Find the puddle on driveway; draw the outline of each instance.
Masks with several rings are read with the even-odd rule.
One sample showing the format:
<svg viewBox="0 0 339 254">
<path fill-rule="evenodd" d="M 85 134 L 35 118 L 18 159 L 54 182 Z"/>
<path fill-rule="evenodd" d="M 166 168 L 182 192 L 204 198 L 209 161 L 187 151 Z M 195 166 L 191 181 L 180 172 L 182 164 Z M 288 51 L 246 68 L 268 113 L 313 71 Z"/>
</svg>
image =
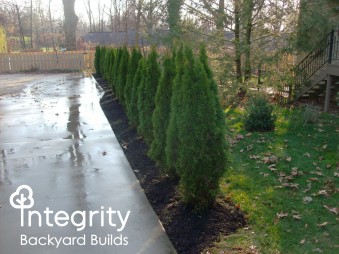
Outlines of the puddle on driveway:
<svg viewBox="0 0 339 254">
<path fill-rule="evenodd" d="M 82 149 L 85 140 L 93 131 L 96 135 L 100 135 L 100 131 L 108 132 L 102 126 L 107 125 L 106 119 L 102 117 L 102 113 L 99 101 L 103 92 L 92 77 L 86 77 L 81 74 L 67 74 L 45 75 L 37 74 L 32 76 L 14 75 L 4 75 L 0 77 L 3 86 L 0 104 L 1 119 L 0 126 L 0 149 L 1 153 L 0 164 L 0 184 L 11 183 L 11 176 L 16 176 L 22 169 L 28 169 L 42 159 L 45 160 L 46 156 L 52 148 L 57 150 L 61 140 L 69 140 L 67 151 L 61 148 L 56 152 L 55 159 L 56 164 L 60 163 L 60 157 L 67 161 L 74 166 L 91 165 L 93 156 L 98 155 L 99 151 L 95 149 Z M 8 171 L 8 158 L 14 158 L 15 173 Z M 33 147 L 28 147 L 30 143 L 36 143 Z M 98 172 L 94 168 L 92 172 Z"/>
</svg>

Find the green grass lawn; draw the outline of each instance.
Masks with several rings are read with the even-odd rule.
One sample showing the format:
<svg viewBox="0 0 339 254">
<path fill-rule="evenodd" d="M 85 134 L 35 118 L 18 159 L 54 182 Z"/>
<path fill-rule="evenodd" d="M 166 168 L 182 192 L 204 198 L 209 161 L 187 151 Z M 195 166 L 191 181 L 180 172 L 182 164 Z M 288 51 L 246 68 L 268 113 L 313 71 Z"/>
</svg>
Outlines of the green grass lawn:
<svg viewBox="0 0 339 254">
<path fill-rule="evenodd" d="M 222 194 L 232 199 L 235 204 L 239 205 L 241 210 L 245 212 L 248 219 L 248 227 L 239 230 L 237 234 L 222 238 L 209 253 L 339 253 L 339 229 L 338 222 L 339 202 L 338 187 L 339 165 L 339 115 L 320 114 L 313 118 L 317 122 L 310 124 L 305 124 L 305 112 L 297 109 L 277 109 L 276 113 L 278 117 L 275 131 L 268 133 L 249 133 L 244 131 L 242 121 L 243 110 L 235 109 L 226 111 L 226 119 L 230 137 L 231 149 L 231 166 L 226 173 L 221 184 Z"/>
</svg>

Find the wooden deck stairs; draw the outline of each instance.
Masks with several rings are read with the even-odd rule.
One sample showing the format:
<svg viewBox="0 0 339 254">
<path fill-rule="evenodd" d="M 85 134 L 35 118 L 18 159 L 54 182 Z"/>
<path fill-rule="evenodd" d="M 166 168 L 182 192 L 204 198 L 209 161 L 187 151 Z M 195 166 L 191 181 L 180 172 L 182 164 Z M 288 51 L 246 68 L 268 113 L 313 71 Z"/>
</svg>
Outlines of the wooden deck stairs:
<svg viewBox="0 0 339 254">
<path fill-rule="evenodd" d="M 328 111 L 330 103 L 331 104 L 339 106 L 338 95 L 339 97 L 339 31 L 332 30 L 321 43 L 298 64 L 295 69 L 295 82 L 293 92 L 294 100 L 297 101 L 308 99 L 313 99 L 322 100 L 324 103 L 324 112 Z"/>
</svg>

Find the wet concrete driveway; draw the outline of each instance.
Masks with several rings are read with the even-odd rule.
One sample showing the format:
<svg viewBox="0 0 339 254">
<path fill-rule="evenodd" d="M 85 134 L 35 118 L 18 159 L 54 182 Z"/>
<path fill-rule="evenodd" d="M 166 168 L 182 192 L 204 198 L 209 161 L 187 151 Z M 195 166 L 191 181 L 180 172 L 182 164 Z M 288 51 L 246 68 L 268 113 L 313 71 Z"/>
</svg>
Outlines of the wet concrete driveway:
<svg viewBox="0 0 339 254">
<path fill-rule="evenodd" d="M 99 105 L 99 100 L 103 93 L 93 78 L 78 74 L 18 74 L 0 76 L 0 254 L 43 253 L 61 253 L 65 254 L 88 253 L 158 253 L 176 253 L 143 192 Z"/>
</svg>

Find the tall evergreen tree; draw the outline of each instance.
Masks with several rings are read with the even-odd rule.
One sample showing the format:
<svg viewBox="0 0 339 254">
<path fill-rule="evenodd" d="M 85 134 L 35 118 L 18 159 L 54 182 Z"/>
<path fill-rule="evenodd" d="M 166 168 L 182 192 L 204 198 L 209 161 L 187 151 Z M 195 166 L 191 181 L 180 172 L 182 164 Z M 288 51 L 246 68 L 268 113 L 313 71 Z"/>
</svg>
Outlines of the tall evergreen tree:
<svg viewBox="0 0 339 254">
<path fill-rule="evenodd" d="M 103 64 L 103 76 L 105 80 L 108 80 L 108 75 L 110 56 L 110 50 L 111 49 L 107 48 L 106 47 L 105 52 Z"/>
<path fill-rule="evenodd" d="M 180 186 L 184 200 L 192 205 L 198 210 L 203 210 L 210 206 L 214 201 L 219 189 L 219 181 L 226 167 L 227 157 L 226 143 L 224 135 L 224 123 L 217 118 L 217 112 L 215 95 L 211 89 L 211 83 L 201 62 L 193 57 L 192 49 L 185 49 L 186 59 L 190 59 L 190 61 L 185 61 L 184 68 L 184 73 L 182 79 L 182 113 L 178 121 L 178 135 L 180 140 L 179 157 Z"/>
<path fill-rule="evenodd" d="M 171 107 L 170 118 L 168 127 L 167 132 L 167 137 L 165 150 L 166 158 L 166 169 L 170 175 L 175 175 L 178 173 L 176 172 L 178 157 L 178 148 L 180 145 L 180 141 L 178 137 L 178 119 L 182 111 L 182 103 L 181 105 L 182 97 L 182 93 L 181 89 L 183 72 L 184 58 L 184 52 L 183 54 L 184 47 L 181 45 L 176 54 L 175 59 L 175 63 L 176 75 L 173 82 L 173 85 L 171 101 Z"/>
<path fill-rule="evenodd" d="M 129 57 L 129 53 L 127 47 L 123 47 L 121 50 L 121 54 L 120 61 L 118 69 L 117 79 L 116 86 L 116 94 L 119 99 L 121 104 L 124 106 L 125 106 L 125 95 L 124 91 L 125 91 L 126 82 L 128 71 Z"/>
<path fill-rule="evenodd" d="M 165 169 L 166 167 L 166 158 L 165 151 L 167 135 L 167 130 L 169 122 L 171 105 L 172 88 L 173 84 L 173 80 L 175 76 L 175 70 L 174 59 L 170 55 L 166 55 L 163 62 L 163 69 L 161 77 L 155 98 L 155 109 L 152 118 L 154 137 L 151 145 L 149 154 L 151 158 L 158 162 L 159 165 Z"/>
<path fill-rule="evenodd" d="M 203 66 L 205 71 L 206 72 L 210 87 L 211 90 L 215 99 L 215 103 L 217 118 L 220 121 L 222 121 L 222 123 L 219 123 L 221 127 L 222 126 L 224 125 L 225 118 L 224 120 L 224 115 L 220 102 L 218 92 L 218 87 L 214 79 L 212 70 L 211 69 L 208 62 L 208 58 L 205 46 L 203 45 L 201 45 L 199 55 L 199 59 Z"/>
<path fill-rule="evenodd" d="M 138 101 L 140 90 L 144 81 L 145 77 L 145 71 L 146 63 L 145 58 L 142 57 L 139 61 L 135 77 L 134 77 L 132 90 L 131 94 L 131 98 L 129 106 L 127 110 L 128 111 L 130 115 L 129 119 L 132 125 L 137 126 L 139 126 L 140 122 L 139 121 L 139 112 Z"/>
<path fill-rule="evenodd" d="M 156 49 L 152 48 L 147 58 L 145 79 L 142 83 L 140 89 L 138 100 L 139 118 L 140 122 L 139 129 L 140 133 L 144 136 L 146 143 L 150 144 L 153 139 L 153 131 L 152 116 L 155 106 L 155 96 L 159 83 L 160 76 L 161 74 L 158 62 L 158 55 Z"/>
<path fill-rule="evenodd" d="M 132 94 L 134 82 L 134 79 L 136 75 L 136 71 L 138 66 L 139 60 L 140 60 L 142 56 L 141 52 L 137 48 L 133 48 L 131 55 L 131 56 L 128 67 L 128 72 L 127 76 L 125 89 L 124 93 L 125 101 L 125 106 L 127 114 L 130 120 L 132 114 L 130 111 L 132 107 L 131 103 L 133 103 L 132 100 Z"/>
<path fill-rule="evenodd" d="M 122 50 L 123 49 L 119 48 L 116 51 L 116 55 L 114 64 L 113 69 L 112 86 L 113 91 L 116 93 L 116 91 L 118 79 L 119 68 L 122 55 Z"/>
<path fill-rule="evenodd" d="M 102 46 L 103 47 L 100 47 L 100 73 L 103 78 L 104 78 L 105 70 L 105 63 L 106 51 L 106 47 Z"/>
<path fill-rule="evenodd" d="M 113 78 L 114 64 L 115 64 L 116 50 L 113 48 L 111 48 L 110 53 L 111 55 L 110 64 L 108 68 L 109 68 L 109 74 L 108 81 L 111 87 L 112 87 Z"/>
<path fill-rule="evenodd" d="M 100 46 L 96 46 L 95 55 L 94 65 L 95 67 L 96 73 L 99 75 L 101 75 L 100 71 L 101 55 L 100 57 L 101 48 Z"/>
</svg>

